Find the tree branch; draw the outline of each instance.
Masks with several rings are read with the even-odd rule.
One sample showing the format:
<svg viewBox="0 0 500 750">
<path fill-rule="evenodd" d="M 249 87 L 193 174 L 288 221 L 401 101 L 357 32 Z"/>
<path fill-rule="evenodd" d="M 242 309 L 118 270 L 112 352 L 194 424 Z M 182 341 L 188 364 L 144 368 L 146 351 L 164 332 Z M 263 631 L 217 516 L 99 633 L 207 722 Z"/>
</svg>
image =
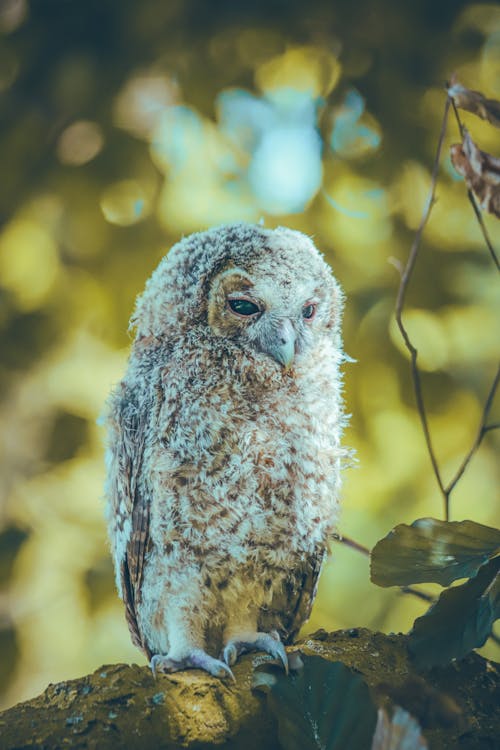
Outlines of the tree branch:
<svg viewBox="0 0 500 750">
<path fill-rule="evenodd" d="M 370 549 L 363 545 L 350 538 L 343 535 L 344 536 L 336 536 L 334 540 L 342 544 L 359 552 L 368 558 L 370 555 Z"/>
<path fill-rule="evenodd" d="M 455 102 L 448 96 L 446 102 L 432 173 L 430 191 L 420 224 L 415 235 L 406 266 L 402 274 L 397 296 L 395 317 L 405 345 L 410 354 L 412 378 L 418 411 L 432 467 L 444 501 L 444 518 L 449 521 L 450 495 L 461 478 L 475 453 L 479 447 L 486 432 L 496 428 L 496 424 L 486 424 L 500 380 L 500 366 L 497 371 L 485 403 L 478 431 L 471 447 L 451 481 L 445 486 L 441 473 L 431 438 L 423 394 L 420 370 L 418 366 L 418 349 L 413 345 L 403 321 L 403 312 L 407 290 L 420 247 L 422 235 L 435 201 L 435 195 L 440 158 L 445 135 L 450 105 L 452 106 L 462 138 L 465 132 Z M 500 270 L 500 264 L 488 234 L 481 212 L 478 207 L 472 192 L 468 189 L 468 195 L 485 240 L 496 267 Z"/>
<path fill-rule="evenodd" d="M 473 456 L 479 447 L 485 434 L 489 431 L 500 427 L 500 424 L 493 424 L 487 425 L 487 421 L 500 380 L 500 363 L 498 368 L 486 400 L 483 410 L 482 416 L 476 436 L 470 449 L 453 478 L 447 486 L 444 491 L 448 500 L 451 493 L 465 471 Z"/>
<path fill-rule="evenodd" d="M 428 452 L 436 479 L 443 495 L 445 490 L 431 438 L 423 395 L 420 372 L 417 364 L 418 356 L 418 351 L 411 341 L 406 328 L 403 322 L 402 315 L 408 287 L 416 261 L 424 228 L 428 221 L 434 203 L 440 159 L 444 139 L 451 100 L 447 97 L 432 174 L 430 191 L 424 211 L 411 248 L 407 262 L 402 274 L 397 296 L 395 314 L 396 321 L 406 347 L 410 354 L 411 360 L 411 370 L 418 411 L 425 438 Z M 445 497 L 445 519 L 449 521 L 449 503 Z"/>
<path fill-rule="evenodd" d="M 436 598 L 429 594 L 413 587 L 414 586 L 404 586 L 400 588 L 401 593 L 406 594 L 410 594 L 428 603 L 434 603 L 436 600 Z"/>
<path fill-rule="evenodd" d="M 160 674 L 155 681 L 148 666 L 106 665 L 83 677 L 49 686 L 42 695 L 0 713 L 1 750 L 67 747 L 112 750 L 116 748 L 156 748 L 160 750 L 231 747 L 235 750 L 271 750 L 279 746 L 278 727 L 264 695 L 251 689 L 255 666 L 268 658 L 261 654 L 243 656 L 234 667 L 236 683 L 220 680 L 198 670 L 189 670 L 169 675 Z M 399 705 L 413 715 L 423 727 L 429 747 L 450 750 L 459 746 L 467 729 L 467 747 L 494 746 L 500 730 L 500 715 L 492 709 L 499 680 L 499 668 L 474 652 L 456 663 L 422 672 L 409 657 L 407 636 L 374 633 L 360 627 L 330 633 L 319 631 L 306 637 L 288 649 L 290 653 L 299 651 L 305 657 L 313 656 L 342 662 L 359 673 L 383 705 Z"/>
</svg>

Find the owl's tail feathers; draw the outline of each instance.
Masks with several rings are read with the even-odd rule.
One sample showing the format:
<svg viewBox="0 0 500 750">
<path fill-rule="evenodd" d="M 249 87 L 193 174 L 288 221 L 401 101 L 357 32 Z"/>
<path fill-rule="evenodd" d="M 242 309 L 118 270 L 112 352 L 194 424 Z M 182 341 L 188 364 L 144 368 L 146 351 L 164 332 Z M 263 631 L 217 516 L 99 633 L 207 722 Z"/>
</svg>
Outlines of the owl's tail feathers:
<svg viewBox="0 0 500 750">
<path fill-rule="evenodd" d="M 180 660 L 175 660 L 166 655 L 157 654 L 151 657 L 150 665 L 153 675 L 156 679 L 157 672 L 167 673 L 171 673 L 187 669 L 201 669 L 218 678 L 228 678 L 235 682 L 235 678 L 232 671 L 227 663 L 214 658 L 201 649 L 193 649 L 189 654 Z"/>
</svg>

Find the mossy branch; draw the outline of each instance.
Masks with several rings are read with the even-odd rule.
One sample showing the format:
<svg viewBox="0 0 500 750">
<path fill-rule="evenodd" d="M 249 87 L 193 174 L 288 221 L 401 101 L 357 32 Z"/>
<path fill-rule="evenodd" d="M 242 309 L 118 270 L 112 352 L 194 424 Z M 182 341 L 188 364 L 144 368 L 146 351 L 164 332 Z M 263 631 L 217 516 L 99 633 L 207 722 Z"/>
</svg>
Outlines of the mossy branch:
<svg viewBox="0 0 500 750">
<path fill-rule="evenodd" d="M 235 667 L 236 684 L 223 682 L 196 670 L 153 677 L 148 667 L 122 664 L 105 666 L 84 677 L 49 686 L 42 695 L 0 713 L 0 745 L 3 750 L 26 748 L 51 749 L 65 747 L 106 750 L 121 748 L 167 750 L 171 748 L 194 748 L 220 746 L 237 750 L 257 747 L 262 750 L 279 748 L 275 722 L 268 710 L 265 696 L 252 690 L 253 666 L 269 657 L 257 655 L 244 657 Z M 386 635 L 361 628 L 329 633 L 319 631 L 289 649 L 341 662 L 361 673 L 380 706 L 400 705 L 418 720 L 431 749 L 440 750 L 462 747 L 471 750 L 493 746 L 500 733 L 500 708 L 497 700 L 500 668 L 474 653 L 457 663 L 425 673 L 416 673 L 407 654 L 407 637 L 400 635 Z"/>
</svg>

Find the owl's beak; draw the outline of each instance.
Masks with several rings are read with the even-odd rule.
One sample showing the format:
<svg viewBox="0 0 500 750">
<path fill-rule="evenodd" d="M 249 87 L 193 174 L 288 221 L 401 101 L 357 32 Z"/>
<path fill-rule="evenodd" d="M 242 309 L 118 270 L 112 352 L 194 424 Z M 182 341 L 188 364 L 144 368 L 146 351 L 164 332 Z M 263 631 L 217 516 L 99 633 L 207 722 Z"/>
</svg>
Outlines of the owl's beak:
<svg viewBox="0 0 500 750">
<path fill-rule="evenodd" d="M 296 334 L 291 322 L 287 319 L 281 321 L 277 327 L 273 332 L 273 336 L 266 347 L 267 353 L 271 355 L 275 360 L 283 366 L 285 370 L 289 369 L 293 361 L 295 353 L 295 348 Z"/>
</svg>

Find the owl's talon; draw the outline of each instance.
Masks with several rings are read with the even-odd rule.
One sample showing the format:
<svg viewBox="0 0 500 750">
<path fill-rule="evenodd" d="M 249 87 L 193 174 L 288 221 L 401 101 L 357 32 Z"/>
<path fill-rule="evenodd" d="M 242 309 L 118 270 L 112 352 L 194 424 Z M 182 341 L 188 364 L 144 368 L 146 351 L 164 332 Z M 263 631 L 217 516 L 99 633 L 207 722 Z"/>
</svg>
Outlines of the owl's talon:
<svg viewBox="0 0 500 750">
<path fill-rule="evenodd" d="M 227 664 L 232 666 L 241 654 L 256 651 L 262 651 L 281 661 L 287 675 L 289 671 L 288 659 L 286 651 L 275 630 L 272 634 L 264 633 L 256 633 L 254 638 L 250 640 L 247 638 L 243 639 L 233 638 L 226 644 L 223 650 L 222 657 Z"/>
<path fill-rule="evenodd" d="M 288 657 L 285 649 L 281 641 L 276 641 L 273 636 L 269 636 L 275 643 L 269 643 L 266 639 L 262 644 L 259 638 L 255 645 L 258 645 L 258 649 L 265 651 L 275 658 L 279 659 L 283 666 L 285 672 L 288 676 L 289 670 Z"/>
<path fill-rule="evenodd" d="M 230 666 L 222 661 L 212 657 L 201 649 L 195 649 L 183 659 L 175 660 L 166 655 L 156 654 L 151 658 L 150 665 L 154 678 L 156 679 L 157 672 L 168 673 L 172 673 L 188 669 L 201 669 L 216 677 L 221 678 L 228 677 L 234 682 L 236 681 Z"/>
<path fill-rule="evenodd" d="M 238 650 L 234 643 L 230 642 L 230 643 L 226 645 L 223 651 L 222 657 L 226 664 L 232 667 L 236 662 L 239 655 Z"/>
</svg>

